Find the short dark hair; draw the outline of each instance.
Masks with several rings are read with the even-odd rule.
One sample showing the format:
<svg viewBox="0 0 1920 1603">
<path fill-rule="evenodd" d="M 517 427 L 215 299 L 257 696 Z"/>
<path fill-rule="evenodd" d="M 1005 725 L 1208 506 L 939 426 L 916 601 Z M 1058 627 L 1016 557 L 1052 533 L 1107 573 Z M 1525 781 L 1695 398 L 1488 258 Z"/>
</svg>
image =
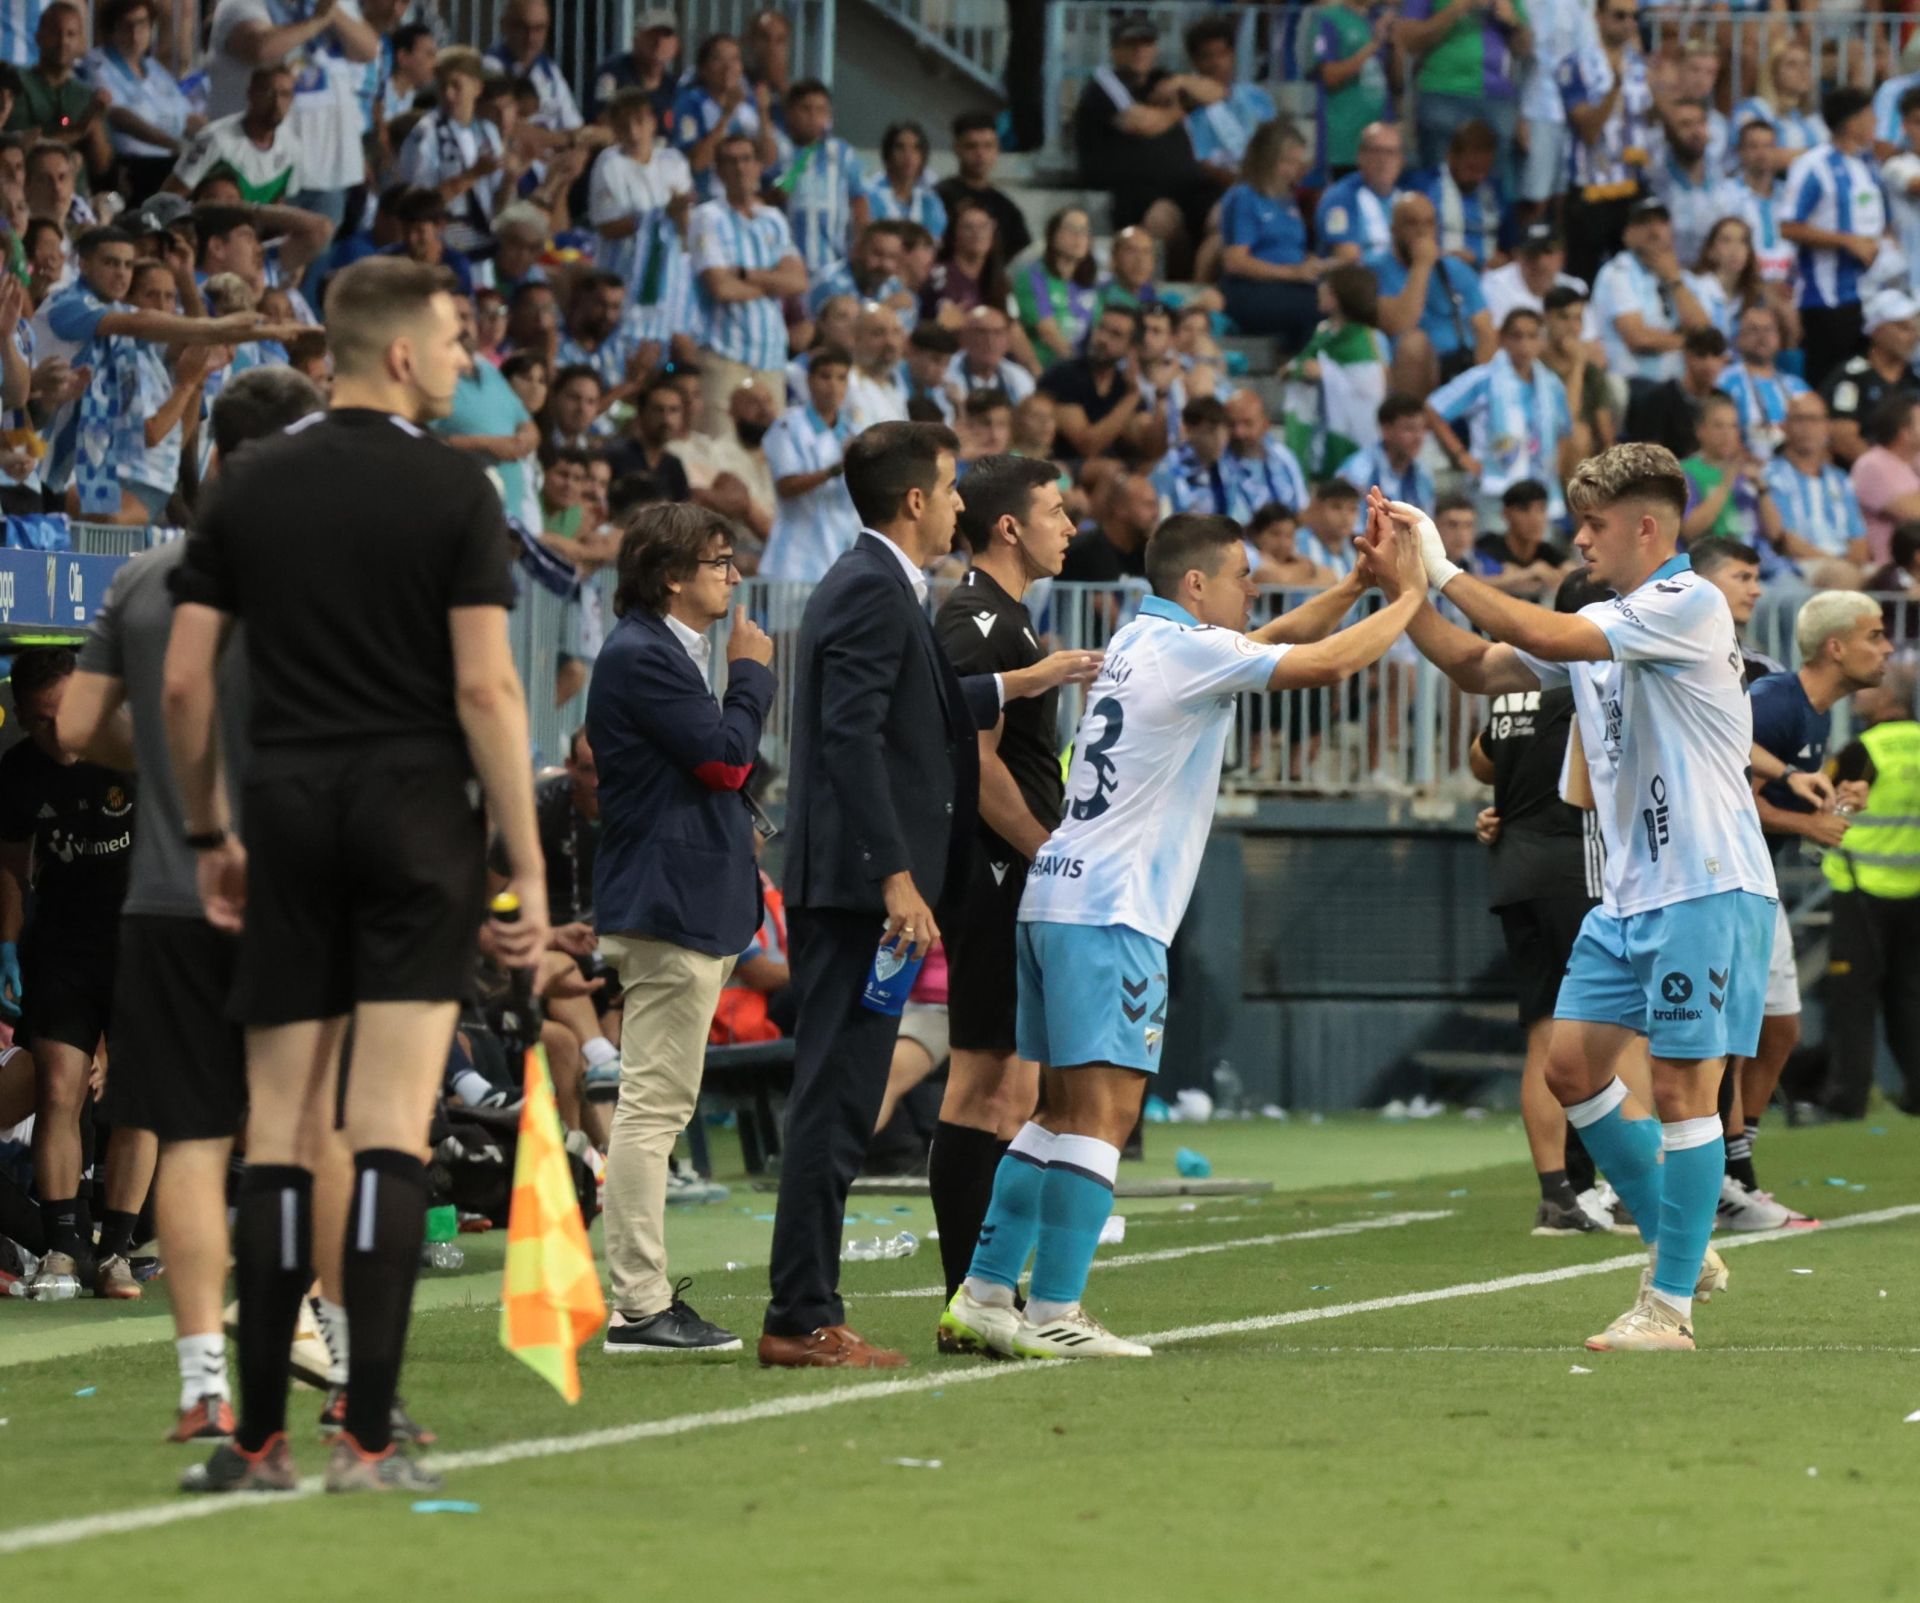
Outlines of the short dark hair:
<svg viewBox="0 0 1920 1603">
<path fill-rule="evenodd" d="M 1556 284 L 1547 291 L 1543 298 L 1543 308 L 1546 313 L 1554 313 L 1573 305 L 1584 305 L 1589 298 L 1587 294 L 1571 285 Z"/>
<path fill-rule="evenodd" d="M 1911 566 L 1915 556 L 1920 554 L 1920 521 L 1907 521 L 1895 525 L 1891 537 L 1891 559 L 1894 565 L 1903 570 Z"/>
<path fill-rule="evenodd" d="M 1526 306 L 1515 306 L 1506 313 L 1501 322 L 1498 333 L 1503 337 L 1518 323 L 1524 321 L 1530 322 L 1539 327 L 1543 321 L 1543 313 Z"/>
<path fill-rule="evenodd" d="M 1478 519 L 1478 508 L 1472 495 L 1463 491 L 1451 491 L 1437 497 L 1433 510 L 1434 518 L 1453 512 L 1463 510 L 1474 514 Z"/>
<path fill-rule="evenodd" d="M 815 366 L 829 367 L 837 366 L 850 371 L 852 366 L 851 354 L 845 346 L 832 342 L 820 342 L 813 346 L 808 355 L 808 372 L 812 372 Z"/>
<path fill-rule="evenodd" d="M 970 110 L 956 115 L 951 124 L 951 135 L 956 141 L 967 134 L 982 131 L 998 133 L 997 119 L 994 113 L 983 110 Z"/>
<path fill-rule="evenodd" d="M 1694 571 L 1704 577 L 1731 563 L 1738 562 L 1757 567 L 1760 561 L 1759 552 L 1752 546 L 1734 539 L 1722 536 L 1706 536 L 1689 542 L 1687 553 Z"/>
<path fill-rule="evenodd" d="M 1166 518 L 1151 534 L 1145 548 L 1146 575 L 1154 594 L 1164 599 L 1175 599 L 1185 574 L 1197 570 L 1210 578 L 1217 572 L 1225 550 L 1243 543 L 1243 528 L 1232 518 L 1216 514 L 1182 513 Z"/>
<path fill-rule="evenodd" d="M 1180 413 L 1181 423 L 1188 428 L 1198 425 L 1226 425 L 1228 418 L 1224 404 L 1214 395 L 1202 395 L 1189 400 Z"/>
<path fill-rule="evenodd" d="M 207 246 L 213 241 L 226 239 L 243 227 L 252 228 L 256 226 L 253 210 L 249 207 L 208 204 L 194 207 L 191 216 L 197 242 L 196 251 L 196 263 L 204 263 Z"/>
<path fill-rule="evenodd" d="M 229 460 L 248 443 L 281 432 L 299 420 L 325 409 L 326 401 L 312 381 L 291 366 L 277 365 L 256 366 L 230 378 L 221 388 L 210 412 L 215 446 L 222 460 Z"/>
<path fill-rule="evenodd" d="M 1517 508 L 1545 504 L 1549 498 L 1547 487 L 1537 479 L 1524 479 L 1513 484 L 1502 494 L 1501 503 L 1504 508 Z"/>
<path fill-rule="evenodd" d="M 996 410 L 1011 408 L 1012 402 L 1008 392 L 1000 385 L 989 385 L 973 390 L 967 395 L 962 407 L 963 414 L 970 417 L 982 417 Z"/>
<path fill-rule="evenodd" d="M 522 349 L 507 357 L 500 364 L 501 376 L 511 380 L 538 370 L 545 371 L 549 365 L 543 352 Z"/>
<path fill-rule="evenodd" d="M 1257 536 L 1278 522 L 1297 522 L 1297 510 L 1283 501 L 1269 501 L 1257 509 L 1251 517 L 1248 527 L 1249 535 Z"/>
<path fill-rule="evenodd" d="M 831 90 L 824 82 L 817 78 L 802 78 L 792 82 L 786 93 L 785 102 L 789 107 L 803 99 L 816 95 L 826 97 L 831 103 L 832 97 Z"/>
<path fill-rule="evenodd" d="M 1425 405 L 1419 398 L 1403 391 L 1388 393 L 1377 410 L 1376 421 L 1382 428 L 1410 416 L 1424 415 Z"/>
<path fill-rule="evenodd" d="M 1871 93 L 1850 85 L 1839 85 L 1828 90 L 1822 98 L 1821 106 L 1822 116 L 1828 128 L 1837 134 L 1844 123 L 1872 107 Z"/>
<path fill-rule="evenodd" d="M 1910 87 L 1901 94 L 1897 103 L 1897 114 L 1902 119 L 1920 109 L 1920 87 Z"/>
<path fill-rule="evenodd" d="M 730 42 L 738 46 L 740 41 L 735 34 L 723 32 L 718 32 L 709 35 L 699 43 L 696 51 L 695 62 L 696 69 L 704 67 L 721 44 Z"/>
<path fill-rule="evenodd" d="M 1339 312 L 1348 322 L 1368 327 L 1376 326 L 1378 319 L 1378 278 L 1371 269 L 1357 262 L 1347 262 L 1333 268 L 1324 280 Z"/>
<path fill-rule="evenodd" d="M 1727 339 L 1717 327 L 1705 326 L 1688 330 L 1683 337 L 1683 353 L 1699 357 L 1712 357 L 1726 355 L 1729 349 Z"/>
<path fill-rule="evenodd" d="M 448 208 L 444 199 L 434 188 L 416 187 L 410 189 L 397 200 L 392 213 L 399 222 L 409 225 L 421 222 L 446 222 L 448 215 Z"/>
<path fill-rule="evenodd" d="M 1906 426 L 1911 413 L 1918 402 L 1911 392 L 1895 391 L 1878 402 L 1861 422 L 1861 434 L 1870 444 L 1883 447 L 1890 446 Z"/>
<path fill-rule="evenodd" d="M 1034 491 L 1057 480 L 1059 470 L 1048 460 L 1011 454 L 999 454 L 979 458 L 970 466 L 965 483 L 964 506 L 958 520 L 960 532 L 971 552 L 983 552 L 990 546 L 994 529 L 1002 517 L 1011 516 L 1020 521 L 1026 517 Z"/>
<path fill-rule="evenodd" d="M 329 346 L 338 372 L 358 374 L 371 368 L 405 327 L 418 323 L 435 297 L 449 291 L 452 280 L 446 269 L 400 256 L 373 255 L 348 265 L 333 276 L 326 292 L 325 321 Z"/>
<path fill-rule="evenodd" d="M 959 348 L 954 332 L 929 319 L 922 319 L 916 324 L 908 339 L 908 348 L 950 356 L 957 353 Z"/>
<path fill-rule="evenodd" d="M 412 50 L 419 42 L 421 38 L 432 36 L 433 30 L 425 24 L 407 23 L 397 28 L 391 36 L 392 47 L 395 54 L 405 53 Z"/>
<path fill-rule="evenodd" d="M 660 503 L 667 500 L 665 488 L 655 476 L 645 472 L 636 471 L 617 476 L 608 487 L 608 517 L 623 521 L 626 513 L 641 507 Z"/>
<path fill-rule="evenodd" d="M 1361 492 L 1357 486 L 1346 480 L 1335 477 L 1325 477 L 1312 485 L 1312 499 L 1327 501 L 1359 501 Z"/>
<path fill-rule="evenodd" d="M 607 387 L 605 380 L 596 368 L 583 363 L 574 363 L 562 367 L 551 377 L 550 390 L 555 391 L 582 378 L 590 380 L 603 392 Z"/>
<path fill-rule="evenodd" d="M 1130 324 L 1130 338 L 1136 338 L 1140 329 L 1141 315 L 1140 308 L 1135 305 L 1114 301 L 1100 308 L 1095 318 L 1095 322 L 1110 316 L 1124 317 Z"/>
<path fill-rule="evenodd" d="M 656 615 L 666 612 L 672 593 L 670 583 L 688 580 L 716 537 L 731 546 L 733 536 L 731 524 L 717 512 L 691 503 L 667 502 L 646 507 L 628 521 L 617 556 L 614 610 L 620 617 L 640 607 Z"/>
<path fill-rule="evenodd" d="M 878 530 L 898 517 L 910 489 L 930 496 L 936 482 L 938 457 L 943 453 L 957 457 L 960 445 L 953 431 L 943 424 L 927 422 L 885 422 L 869 427 L 850 441 L 844 453 L 844 485 L 863 525 Z"/>
<path fill-rule="evenodd" d="M 10 685 L 17 704 L 20 697 L 38 692 L 69 677 L 77 669 L 78 655 L 72 648 L 64 646 L 38 646 L 24 648 L 14 653 L 11 666 Z"/>
<path fill-rule="evenodd" d="M 606 109 L 610 118 L 615 121 L 644 112 L 650 116 L 656 116 L 651 92 L 636 86 L 629 86 L 618 91 L 607 104 Z"/>
<path fill-rule="evenodd" d="M 1459 126 L 1452 135 L 1448 148 L 1448 154 L 1487 153 L 1498 151 L 1499 146 L 1498 136 L 1491 125 L 1484 121 L 1476 118 Z"/>
<path fill-rule="evenodd" d="M 1610 599 L 1613 594 L 1611 590 L 1591 579 L 1585 572 L 1569 573 L 1561 582 L 1555 594 L 1554 611 L 1564 614 L 1578 613 L 1585 606 Z"/>
<path fill-rule="evenodd" d="M 57 156 L 70 163 L 74 160 L 73 149 L 57 140 L 45 139 L 37 139 L 27 146 L 25 157 L 26 166 L 31 167 L 36 160 L 51 156 Z"/>
<path fill-rule="evenodd" d="M 108 245 L 133 245 L 135 241 L 129 232 L 116 226 L 107 225 L 90 228 L 80 234 L 75 242 L 75 256 L 85 259 Z"/>
<path fill-rule="evenodd" d="M 1224 43 L 1231 47 L 1238 47 L 1238 25 L 1233 19 L 1220 15 L 1205 17 L 1189 26 L 1185 31 L 1183 44 L 1190 63 L 1201 49 L 1210 44 Z"/>
</svg>

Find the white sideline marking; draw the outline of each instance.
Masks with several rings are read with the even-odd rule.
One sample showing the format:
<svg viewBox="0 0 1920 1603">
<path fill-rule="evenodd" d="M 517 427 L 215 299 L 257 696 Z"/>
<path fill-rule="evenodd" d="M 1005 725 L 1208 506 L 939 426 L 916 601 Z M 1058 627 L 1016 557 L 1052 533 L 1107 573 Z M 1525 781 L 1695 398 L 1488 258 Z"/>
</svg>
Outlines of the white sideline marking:
<svg viewBox="0 0 1920 1603">
<path fill-rule="evenodd" d="M 1371 1231 L 1400 1228 L 1416 1223 L 1441 1220 L 1453 1216 L 1454 1210 L 1403 1212 L 1302 1230 L 1150 1251 L 1095 1257 L 1094 1270 L 1128 1267 L 1279 1244 L 1337 1238 Z M 945 1294 L 944 1284 L 925 1287 L 862 1294 L 879 1298 L 936 1298 Z"/>
<path fill-rule="evenodd" d="M 1039 1362 L 984 1365 L 928 1373 L 909 1379 L 848 1385 L 734 1408 L 672 1417 L 564 1436 L 523 1440 L 467 1452 L 431 1455 L 433 1466 L 446 1471 L 487 1468 L 529 1459 L 565 1456 L 713 1428 L 803 1415 L 855 1402 L 901 1396 L 1039 1373 L 1060 1374 L 1059 1366 Z M 1417 1292 L 1239 1320 L 1180 1328 L 1137 1339 L 1168 1346 L 1246 1332 L 1276 1328 L 1586 1278 L 1644 1264 L 1644 1252 L 1597 1261 Z M 171 1502 L 0 1532 L 0 1556 L 251 1509 L 264 1509 L 323 1495 L 322 1477 L 308 1476 L 293 1493 L 189 1497 L 184 1494 Z M 1828 1231 L 1884 1223 L 1920 1215 L 1920 1203 L 1849 1215 L 1826 1221 L 1818 1232 L 1790 1229 L 1740 1236 L 1717 1244 L 1721 1251 L 1786 1239 L 1807 1243 Z"/>
</svg>

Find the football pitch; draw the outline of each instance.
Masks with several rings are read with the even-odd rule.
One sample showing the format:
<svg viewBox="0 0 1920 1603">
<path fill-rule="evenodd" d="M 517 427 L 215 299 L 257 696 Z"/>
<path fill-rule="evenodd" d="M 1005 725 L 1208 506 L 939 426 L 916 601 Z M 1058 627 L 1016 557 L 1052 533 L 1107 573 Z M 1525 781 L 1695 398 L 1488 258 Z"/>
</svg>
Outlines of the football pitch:
<svg viewBox="0 0 1920 1603">
<path fill-rule="evenodd" d="M 1920 1464 L 1920 1237 L 1920 1124 L 1884 1110 L 1862 1126 L 1765 1133 L 1758 1154 L 1763 1181 L 1828 1229 L 1720 1239 L 1731 1288 L 1696 1312 L 1699 1353 L 1641 1358 L 1586 1353 L 1579 1344 L 1631 1302 L 1640 1258 L 1629 1238 L 1531 1239 L 1535 1187 L 1511 1116 L 1390 1126 L 1371 1119 L 1150 1129 L 1148 1173 L 1170 1174 L 1179 1143 L 1207 1152 L 1217 1173 L 1273 1179 L 1267 1197 L 1125 1202 L 1126 1242 L 1101 1251 L 1087 1302 L 1114 1330 L 1153 1341 L 1152 1361 L 1038 1365 L 935 1357 L 938 1255 L 846 1266 L 850 1323 L 912 1357 L 894 1377 L 762 1371 L 753 1363 L 772 1198 L 738 1186 L 728 1202 L 670 1216 L 669 1241 L 696 1307 L 747 1338 L 745 1362 L 688 1366 L 582 1350 L 583 1401 L 573 1409 L 497 1346 L 499 1235 L 465 1238 L 467 1269 L 424 1278 L 404 1385 L 412 1411 L 439 1431 L 447 1499 L 478 1511 L 422 1512 L 403 1497 L 339 1499 L 188 1500 L 168 1488 L 198 1450 L 164 1444 L 177 1384 L 159 1285 L 136 1305 L 0 1303 L 0 1576 L 17 1599 L 533 1599 L 674 1594 L 703 1599 L 1283 1598 L 1288 1599 L 1903 1598 L 1920 1592 L 1910 1525 Z M 925 1202 L 856 1197 L 854 1236 L 927 1227 Z M 310 1478 L 323 1468 L 315 1392 L 296 1391 L 290 1416 L 297 1459 Z"/>
</svg>

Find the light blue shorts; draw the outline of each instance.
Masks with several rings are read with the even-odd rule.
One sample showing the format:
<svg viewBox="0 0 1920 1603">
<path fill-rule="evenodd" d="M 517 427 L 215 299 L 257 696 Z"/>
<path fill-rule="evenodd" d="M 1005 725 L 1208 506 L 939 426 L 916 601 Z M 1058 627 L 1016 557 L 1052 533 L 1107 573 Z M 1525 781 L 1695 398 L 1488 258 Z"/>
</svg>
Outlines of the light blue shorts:
<svg viewBox="0 0 1920 1603">
<path fill-rule="evenodd" d="M 1053 1068 L 1104 1064 L 1157 1073 L 1166 1020 L 1168 989 L 1166 946 L 1126 926 L 1086 926 L 1022 921 L 1017 927 L 1018 996 L 1015 1043 L 1020 1056 Z"/>
<path fill-rule="evenodd" d="M 1765 1007 L 1777 902 L 1746 891 L 1727 891 L 1620 918 L 1596 906 L 1586 914 L 1560 989 L 1555 1018 L 1620 1025 L 1647 1035 L 1653 1056 L 1680 1061 L 1751 1055 L 1757 1047 Z"/>
</svg>

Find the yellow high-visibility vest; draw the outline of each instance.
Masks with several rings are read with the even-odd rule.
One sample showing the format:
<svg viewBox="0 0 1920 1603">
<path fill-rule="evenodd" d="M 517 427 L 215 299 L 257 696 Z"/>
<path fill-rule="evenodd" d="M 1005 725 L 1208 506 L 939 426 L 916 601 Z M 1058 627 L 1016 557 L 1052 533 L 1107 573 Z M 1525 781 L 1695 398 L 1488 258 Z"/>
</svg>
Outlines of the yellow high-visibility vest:
<svg viewBox="0 0 1920 1603">
<path fill-rule="evenodd" d="M 1860 736 L 1874 763 L 1875 774 L 1864 811 L 1856 815 L 1839 848 L 1827 852 L 1823 861 L 1824 874 L 1838 891 L 1858 890 L 1887 900 L 1920 897 L 1920 722 L 1904 719 L 1874 725 Z"/>
</svg>

